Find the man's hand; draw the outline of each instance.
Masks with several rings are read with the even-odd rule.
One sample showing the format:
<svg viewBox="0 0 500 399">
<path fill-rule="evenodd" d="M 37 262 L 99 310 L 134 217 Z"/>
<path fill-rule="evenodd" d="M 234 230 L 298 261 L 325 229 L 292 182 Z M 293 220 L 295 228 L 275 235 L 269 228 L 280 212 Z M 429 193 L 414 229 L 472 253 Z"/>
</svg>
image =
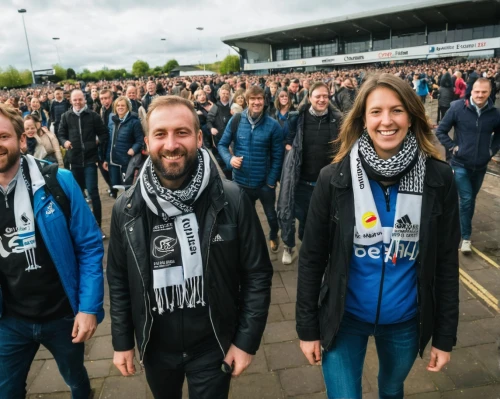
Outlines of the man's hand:
<svg viewBox="0 0 500 399">
<path fill-rule="evenodd" d="M 450 361 L 451 353 L 440 350 L 434 347 L 432 347 L 430 355 L 430 361 L 427 367 L 427 371 L 437 372 L 439 371 Z"/>
<path fill-rule="evenodd" d="M 243 161 L 243 157 L 241 157 L 233 156 L 230 161 L 231 166 L 236 169 L 240 169 Z"/>
<path fill-rule="evenodd" d="M 293 148 L 292 147 L 290 144 L 287 144 L 285 147 L 286 150 L 289 151 Z"/>
<path fill-rule="evenodd" d="M 212 135 L 216 135 L 218 134 L 218 130 L 215 128 L 211 128 L 211 130 L 210 130 Z"/>
<path fill-rule="evenodd" d="M 135 153 L 133 149 L 131 147 L 127 152 L 128 155 L 132 157 L 133 155 L 134 157 Z"/>
<path fill-rule="evenodd" d="M 127 351 L 114 351 L 113 364 L 116 366 L 123 376 L 127 376 L 134 375 L 136 371 L 134 363 L 135 351 L 136 350 L 132 349 Z"/>
<path fill-rule="evenodd" d="M 253 359 L 253 355 L 251 355 L 238 348 L 233 344 L 232 344 L 228 351 L 224 360 L 229 366 L 233 366 L 233 371 L 232 376 L 235 377 L 240 375 L 251 363 Z"/>
<path fill-rule="evenodd" d="M 317 365 L 321 364 L 321 345 L 319 340 L 315 341 L 304 341 L 300 340 L 300 347 L 302 351 L 311 365 Z"/>
<path fill-rule="evenodd" d="M 459 149 L 459 146 L 456 146 L 452 148 L 452 151 L 453 155 L 456 155 Z"/>
<path fill-rule="evenodd" d="M 76 316 L 74 322 L 73 330 L 72 331 L 73 343 L 79 343 L 84 342 L 88 340 L 92 337 L 96 330 L 97 326 L 97 319 L 96 315 L 79 312 Z"/>
<path fill-rule="evenodd" d="M 64 147 L 64 148 L 68 150 L 71 149 L 72 149 L 72 145 L 70 141 L 68 139 L 66 142 L 65 140 Z"/>
<path fill-rule="evenodd" d="M 102 164 L 104 170 L 108 171 L 108 167 L 109 167 L 107 162 L 105 160 Z"/>
</svg>

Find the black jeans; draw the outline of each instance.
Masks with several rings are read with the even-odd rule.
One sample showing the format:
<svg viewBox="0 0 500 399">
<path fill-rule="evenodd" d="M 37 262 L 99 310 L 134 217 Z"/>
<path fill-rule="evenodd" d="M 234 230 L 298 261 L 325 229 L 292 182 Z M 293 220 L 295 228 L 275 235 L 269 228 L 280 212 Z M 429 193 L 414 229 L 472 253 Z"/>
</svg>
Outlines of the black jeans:
<svg viewBox="0 0 500 399">
<path fill-rule="evenodd" d="M 147 381 L 155 399 L 181 399 L 184 379 L 187 376 L 189 396 L 190 399 L 227 399 L 229 393 L 231 374 L 227 374 L 222 371 L 223 353 L 218 345 L 193 353 L 160 353 L 149 347 L 144 358 L 144 364 Z"/>
<path fill-rule="evenodd" d="M 101 202 L 99 194 L 98 185 L 97 165 L 94 163 L 83 166 L 71 166 L 71 171 L 75 179 L 80 187 L 82 191 L 86 188 L 89 195 L 92 201 L 92 207 L 93 213 L 99 227 L 101 226 L 102 214 L 102 209 Z"/>
<path fill-rule="evenodd" d="M 275 240 L 278 236 L 279 227 L 275 203 L 276 203 L 276 188 L 271 188 L 265 183 L 263 187 L 257 188 L 251 188 L 243 186 L 240 186 L 247 194 L 254 206 L 258 198 L 260 200 L 270 228 L 269 236 L 269 240 Z"/>
<path fill-rule="evenodd" d="M 441 121 L 446 113 L 450 107 L 448 107 L 438 106 L 437 121 L 437 125 Z"/>
</svg>

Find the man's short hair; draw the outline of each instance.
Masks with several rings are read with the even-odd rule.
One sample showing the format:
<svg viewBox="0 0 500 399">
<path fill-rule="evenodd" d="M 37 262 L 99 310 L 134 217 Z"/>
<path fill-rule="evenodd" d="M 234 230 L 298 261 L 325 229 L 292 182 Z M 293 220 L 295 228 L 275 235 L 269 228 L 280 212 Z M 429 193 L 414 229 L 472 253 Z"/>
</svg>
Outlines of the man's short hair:
<svg viewBox="0 0 500 399">
<path fill-rule="evenodd" d="M 491 81 L 489 79 L 482 77 L 481 77 L 477 79 L 476 80 L 473 85 L 473 88 L 477 83 L 484 84 L 488 84 L 490 87 L 491 89 Z"/>
<path fill-rule="evenodd" d="M 193 123 L 194 129 L 197 134 L 200 129 L 200 123 L 199 118 L 193 105 L 190 101 L 179 96 L 161 96 L 154 99 L 148 107 L 148 111 L 146 117 L 147 130 L 146 135 L 149 135 L 149 122 L 150 116 L 154 110 L 158 108 L 165 107 L 184 106 L 190 110 L 193 116 Z"/>
<path fill-rule="evenodd" d="M 317 81 L 312 84 L 309 90 L 309 97 L 311 97 L 312 93 L 317 89 L 321 87 L 325 87 L 330 95 L 330 90 L 327 84 L 321 81 Z"/>
<path fill-rule="evenodd" d="M 225 84 L 220 87 L 220 91 L 225 90 L 229 92 L 231 91 L 231 88 L 229 84 Z"/>
<path fill-rule="evenodd" d="M 292 79 L 290 83 L 299 84 L 300 84 L 300 83 L 299 79 L 295 78 L 296 79 Z"/>
<path fill-rule="evenodd" d="M 99 92 L 99 96 L 100 96 L 104 95 L 109 94 L 112 99 L 113 97 L 113 95 L 111 90 L 107 89 L 104 89 Z"/>
<path fill-rule="evenodd" d="M 59 86 L 55 88 L 54 91 L 54 92 L 57 91 L 63 91 L 63 88 Z"/>
<path fill-rule="evenodd" d="M 0 104 L 0 115 L 1 115 L 9 120 L 13 126 L 15 132 L 19 140 L 20 139 L 25 130 L 24 127 L 24 123 L 22 118 L 17 111 L 13 108 L 9 106 L 4 104 Z"/>
<path fill-rule="evenodd" d="M 265 93 L 263 89 L 259 86 L 253 85 L 255 86 L 251 86 L 245 93 L 245 98 L 248 104 L 250 97 L 265 97 Z"/>
</svg>

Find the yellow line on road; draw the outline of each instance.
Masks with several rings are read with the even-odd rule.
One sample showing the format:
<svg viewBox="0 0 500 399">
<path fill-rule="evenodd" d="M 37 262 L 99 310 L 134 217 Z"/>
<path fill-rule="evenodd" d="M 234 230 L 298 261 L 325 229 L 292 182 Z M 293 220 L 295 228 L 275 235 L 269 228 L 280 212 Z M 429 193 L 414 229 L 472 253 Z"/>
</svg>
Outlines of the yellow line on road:
<svg viewBox="0 0 500 399">
<path fill-rule="evenodd" d="M 463 270 L 459 269 L 461 281 L 472 291 L 479 297 L 484 300 L 484 302 L 498 313 L 500 313 L 499 300 L 490 293 L 468 274 Z"/>
<path fill-rule="evenodd" d="M 475 247 L 473 246 L 471 246 L 472 250 L 487 262 L 498 269 L 500 269 L 500 265 L 498 264 L 486 255 L 484 254 Z"/>
</svg>

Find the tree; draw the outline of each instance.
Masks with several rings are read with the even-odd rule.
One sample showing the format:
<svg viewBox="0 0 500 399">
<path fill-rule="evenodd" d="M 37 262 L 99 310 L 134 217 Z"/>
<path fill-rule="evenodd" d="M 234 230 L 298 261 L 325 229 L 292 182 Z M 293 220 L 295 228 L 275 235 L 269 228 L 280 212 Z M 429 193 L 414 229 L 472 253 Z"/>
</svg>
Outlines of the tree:
<svg viewBox="0 0 500 399">
<path fill-rule="evenodd" d="M 220 73 L 222 74 L 226 74 L 239 71 L 240 69 L 240 61 L 239 56 L 235 55 L 227 55 L 221 63 L 220 68 Z"/>
<path fill-rule="evenodd" d="M 163 68 L 163 72 L 168 74 L 175 68 L 179 66 L 179 64 L 176 59 L 171 59 L 165 64 Z"/>
<path fill-rule="evenodd" d="M 143 76 L 147 73 L 150 68 L 149 69 L 149 65 L 146 61 L 138 60 L 133 64 L 132 68 L 132 72 L 134 76 L 138 77 Z"/>
<path fill-rule="evenodd" d="M 63 80 L 64 80 L 67 78 L 67 74 L 66 69 L 65 69 L 61 66 L 58 64 L 53 65 L 53 67 L 55 71 L 55 77 L 54 81 L 57 82 Z"/>
<path fill-rule="evenodd" d="M 66 73 L 67 77 L 67 79 L 76 79 L 77 77 L 75 72 L 74 69 L 70 68 L 68 68 Z"/>
</svg>

